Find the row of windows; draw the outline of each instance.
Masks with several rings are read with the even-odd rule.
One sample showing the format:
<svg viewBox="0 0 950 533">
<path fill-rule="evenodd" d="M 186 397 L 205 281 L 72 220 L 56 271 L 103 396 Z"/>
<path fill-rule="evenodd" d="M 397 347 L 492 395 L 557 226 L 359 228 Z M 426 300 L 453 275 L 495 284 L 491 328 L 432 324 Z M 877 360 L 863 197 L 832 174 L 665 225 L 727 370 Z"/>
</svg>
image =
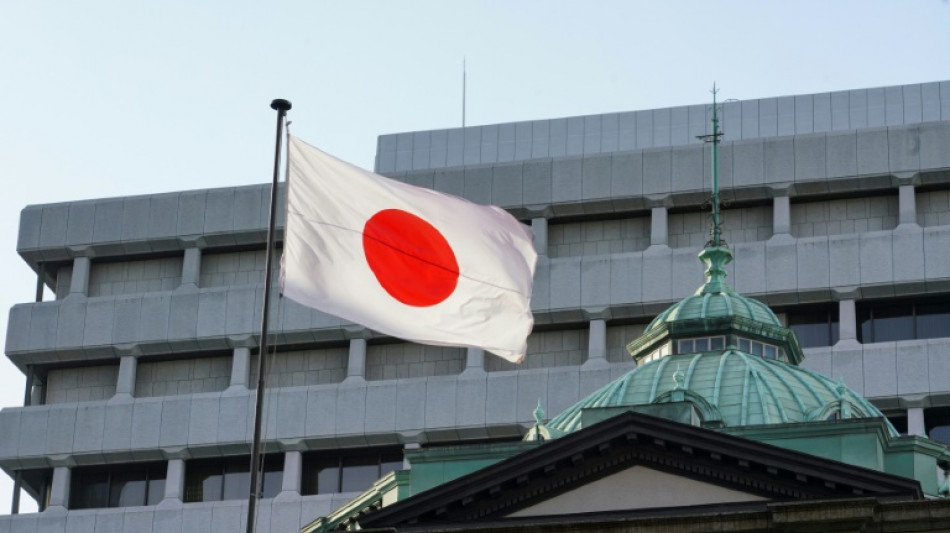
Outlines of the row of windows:
<svg viewBox="0 0 950 533">
<path fill-rule="evenodd" d="M 130 465 L 85 467 L 72 468 L 69 509 L 79 509 L 154 505 L 164 499 L 167 463 L 156 462 Z M 389 447 L 328 452 L 312 452 L 303 454 L 301 493 L 307 495 L 363 491 L 385 474 L 403 468 L 402 447 Z M 186 461 L 184 502 L 207 502 L 245 499 L 249 496 L 250 460 L 247 456 L 194 460 Z M 284 462 L 282 453 L 265 455 L 262 467 L 261 484 L 262 498 L 273 498 L 280 492 L 283 479 Z"/>
<path fill-rule="evenodd" d="M 905 299 L 862 301 L 856 304 L 857 331 L 858 341 L 862 343 L 872 343 L 950 337 L 950 298 L 944 296 L 935 298 Z M 837 303 L 827 303 L 788 309 L 785 313 L 788 327 L 795 332 L 803 348 L 834 345 L 839 339 L 839 312 Z"/>
</svg>

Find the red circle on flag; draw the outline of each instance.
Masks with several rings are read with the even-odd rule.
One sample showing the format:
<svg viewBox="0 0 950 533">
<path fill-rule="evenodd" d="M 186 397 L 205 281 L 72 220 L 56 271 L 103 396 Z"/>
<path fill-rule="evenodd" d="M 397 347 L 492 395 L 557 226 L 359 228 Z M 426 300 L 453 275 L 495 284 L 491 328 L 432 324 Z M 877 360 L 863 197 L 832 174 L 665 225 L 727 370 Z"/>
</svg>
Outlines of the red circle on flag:
<svg viewBox="0 0 950 533">
<path fill-rule="evenodd" d="M 459 270 L 454 252 L 444 236 L 433 226 L 419 217 L 399 209 L 387 209 L 378 212 L 367 221 L 363 230 L 363 248 L 368 265 L 385 291 L 403 304 L 419 307 L 431 306 L 442 302 L 452 294 L 458 284 Z"/>
</svg>

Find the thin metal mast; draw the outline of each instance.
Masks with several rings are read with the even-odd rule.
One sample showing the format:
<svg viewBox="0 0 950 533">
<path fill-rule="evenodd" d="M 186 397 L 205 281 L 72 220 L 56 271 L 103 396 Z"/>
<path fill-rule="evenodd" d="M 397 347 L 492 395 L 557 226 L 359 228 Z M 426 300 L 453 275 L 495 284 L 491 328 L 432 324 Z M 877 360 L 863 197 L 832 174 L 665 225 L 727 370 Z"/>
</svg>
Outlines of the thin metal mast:
<svg viewBox="0 0 950 533">
<path fill-rule="evenodd" d="M 254 533 L 255 526 L 256 505 L 260 491 L 259 473 L 261 462 L 261 433 L 265 378 L 265 364 L 268 347 L 268 322 L 272 275 L 272 266 L 274 249 L 278 186 L 280 165 L 281 145 L 285 115 L 292 106 L 289 101 L 282 99 L 274 99 L 270 107 L 278 112 L 273 178 L 270 198 L 265 265 L 265 272 L 261 331 L 258 358 L 258 378 L 256 392 L 254 427 L 251 456 L 249 494 L 246 529 L 247 533 Z"/>
<path fill-rule="evenodd" d="M 713 96 L 712 115 L 712 122 L 713 130 L 711 134 L 699 136 L 698 138 L 704 141 L 712 143 L 712 209 L 713 225 L 711 238 L 707 246 L 719 247 L 723 244 L 722 239 L 722 232 L 720 210 L 720 197 L 718 167 L 718 150 L 721 139 L 722 133 L 719 128 L 718 107 L 716 98 L 718 90 L 714 82 L 712 92 Z"/>
<path fill-rule="evenodd" d="M 463 63 L 462 98 L 462 127 L 464 128 L 466 124 L 466 101 L 467 79 L 466 59 L 463 55 Z"/>
</svg>

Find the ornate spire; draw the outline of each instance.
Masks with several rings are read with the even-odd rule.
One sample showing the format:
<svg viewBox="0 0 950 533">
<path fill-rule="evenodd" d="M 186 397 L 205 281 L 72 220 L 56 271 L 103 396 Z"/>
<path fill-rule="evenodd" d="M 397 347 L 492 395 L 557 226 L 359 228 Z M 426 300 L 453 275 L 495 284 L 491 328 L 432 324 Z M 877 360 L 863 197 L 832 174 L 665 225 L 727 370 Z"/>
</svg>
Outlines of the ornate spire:
<svg viewBox="0 0 950 533">
<path fill-rule="evenodd" d="M 725 267 L 732 259 L 732 255 L 722 238 L 722 232 L 720 210 L 720 197 L 718 167 L 718 149 L 722 133 L 719 128 L 718 109 L 716 98 L 718 91 L 714 83 L 712 91 L 713 96 L 712 117 L 712 134 L 700 136 L 701 139 L 712 144 L 712 195 L 711 199 L 713 224 L 710 233 L 710 239 L 699 256 L 701 260 L 707 267 L 705 272 L 706 282 L 699 292 L 703 293 L 713 293 L 728 292 L 732 289 L 724 282 L 727 275 Z"/>
</svg>

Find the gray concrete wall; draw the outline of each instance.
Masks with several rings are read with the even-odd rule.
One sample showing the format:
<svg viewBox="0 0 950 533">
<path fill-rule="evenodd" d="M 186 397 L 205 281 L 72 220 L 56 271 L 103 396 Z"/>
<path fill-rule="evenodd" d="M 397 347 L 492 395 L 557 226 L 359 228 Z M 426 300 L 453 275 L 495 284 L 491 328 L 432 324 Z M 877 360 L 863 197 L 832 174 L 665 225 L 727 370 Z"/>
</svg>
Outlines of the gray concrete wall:
<svg viewBox="0 0 950 533">
<path fill-rule="evenodd" d="M 318 349 L 286 351 L 267 357 L 267 387 L 292 387 L 336 383 L 342 382 L 346 376 L 347 362 L 347 348 L 334 347 Z M 256 386 L 258 378 L 258 362 L 257 355 L 253 355 L 251 359 L 250 384 L 252 388 Z"/>
<path fill-rule="evenodd" d="M 585 326 L 581 328 L 561 329 L 554 331 L 537 331 L 529 335 L 527 351 L 525 359 L 521 365 L 516 365 L 496 356 L 486 355 L 484 369 L 489 372 L 517 370 L 523 368 L 544 368 L 574 366 L 583 364 L 587 358 L 589 333 L 589 328 Z"/>
<path fill-rule="evenodd" d="M 433 346 L 425 346 L 411 343 L 399 342 L 400 343 L 371 344 L 366 347 L 365 379 L 373 381 L 420 377 L 458 375 L 464 370 L 466 362 L 466 353 L 464 348 Z"/>
<path fill-rule="evenodd" d="M 950 189 L 939 190 L 920 192 L 916 192 L 916 205 L 919 225 L 929 227 L 950 225 Z"/>
<path fill-rule="evenodd" d="M 650 214 L 643 214 L 619 219 L 569 222 L 565 223 L 550 223 L 548 227 L 548 244 L 547 253 L 549 257 L 566 257 L 642 251 L 650 245 Z"/>
<path fill-rule="evenodd" d="M 117 344 L 146 354 L 163 354 L 232 348 L 236 342 L 249 342 L 259 327 L 261 287 L 208 288 L 188 293 L 151 293 L 139 295 L 19 304 L 10 309 L 6 353 L 16 363 L 46 364 L 120 356 Z M 848 290 L 866 298 L 918 294 L 923 286 L 930 292 L 950 291 L 950 226 L 939 226 L 735 244 L 729 280 L 738 291 L 777 305 L 831 300 L 835 290 Z M 672 303 L 692 293 L 702 283 L 702 270 L 694 248 L 674 249 L 656 247 L 640 252 L 591 257 L 568 257 L 540 261 L 535 279 L 532 307 L 537 324 L 576 323 L 595 317 L 648 319 Z M 286 343 L 340 342 L 345 338 L 342 319 L 316 312 L 284 299 L 279 302 L 279 321 L 273 325 Z"/>
<path fill-rule="evenodd" d="M 221 287 L 241 285 L 257 285 L 263 283 L 266 251 L 262 250 L 253 251 L 209 253 L 202 254 L 200 279 L 199 283 L 201 287 Z M 274 270 L 279 272 L 279 264 L 274 264 Z"/>
<path fill-rule="evenodd" d="M 710 133 L 711 107 L 708 103 L 690 106 L 473 127 L 382 135 L 378 140 L 376 170 L 383 173 L 571 156 L 701 144 L 697 136 Z M 730 141 L 917 124 L 950 119 L 950 82 L 929 83 L 728 102 L 722 103 L 721 124 L 725 141 Z"/>
<path fill-rule="evenodd" d="M 232 533 L 246 530 L 246 501 L 225 501 L 210 503 L 180 503 L 168 502 L 159 507 L 139 507 L 70 511 L 66 513 L 34 513 L 0 517 L 0 532 L 87 533 Z M 259 500 L 257 530 L 260 533 L 282 533 L 295 532 L 318 516 L 324 515 L 346 503 L 354 494 L 342 494 Z"/>
<path fill-rule="evenodd" d="M 853 197 L 842 199 L 796 203 L 791 204 L 791 234 L 796 237 L 806 237 L 832 235 L 837 235 L 894 229 L 899 223 L 898 198 L 896 192 L 887 196 Z"/>
<path fill-rule="evenodd" d="M 722 214 L 723 237 L 728 244 L 747 242 L 766 241 L 772 236 L 772 206 L 757 206 L 741 208 L 723 209 Z M 668 215 L 668 246 L 675 248 L 691 248 L 699 251 L 710 238 L 709 232 L 712 225 L 710 211 L 694 212 L 684 213 L 672 213 Z"/>
<path fill-rule="evenodd" d="M 610 363 L 625 363 L 633 360 L 626 348 L 627 344 L 641 335 L 646 327 L 647 323 L 633 324 L 607 326 L 606 358 Z"/>
<path fill-rule="evenodd" d="M 115 395 L 118 371 L 118 363 L 85 367 L 52 369 L 48 371 L 45 384 L 46 390 L 46 404 L 57 404 L 77 402 L 85 402 L 108 399 Z"/>
<path fill-rule="evenodd" d="M 604 215 L 642 210 L 661 204 L 670 207 L 700 205 L 708 195 L 708 149 L 702 146 L 687 146 L 494 164 L 470 168 L 394 173 L 394 178 L 462 196 L 477 202 L 498 204 L 525 219 L 543 216 Z M 219 246 L 258 245 L 262 242 L 266 216 L 260 214 L 264 186 L 256 186 L 26 207 L 21 214 L 18 251 L 31 265 L 41 261 L 67 261 L 78 255 L 90 254 L 98 258 L 181 250 L 199 244 L 208 252 Z M 724 189 L 732 192 L 735 201 L 766 200 L 790 190 L 793 197 L 894 186 L 892 174 L 914 176 L 921 185 L 942 181 L 940 169 L 950 168 L 950 121 L 906 126 L 892 126 L 849 131 L 760 138 L 725 143 L 721 150 L 721 182 Z M 74 218 L 82 223 L 66 224 Z"/>
<path fill-rule="evenodd" d="M 181 284 L 182 264 L 182 257 L 169 257 L 165 258 L 103 263 L 93 261 L 90 272 L 88 296 L 108 296 L 173 290 Z"/>
<path fill-rule="evenodd" d="M 197 355 L 191 358 L 166 361 L 141 361 L 137 363 L 135 390 L 135 397 L 154 397 L 182 395 L 196 393 L 224 391 L 230 383 L 231 356 L 210 357 Z"/>
</svg>

